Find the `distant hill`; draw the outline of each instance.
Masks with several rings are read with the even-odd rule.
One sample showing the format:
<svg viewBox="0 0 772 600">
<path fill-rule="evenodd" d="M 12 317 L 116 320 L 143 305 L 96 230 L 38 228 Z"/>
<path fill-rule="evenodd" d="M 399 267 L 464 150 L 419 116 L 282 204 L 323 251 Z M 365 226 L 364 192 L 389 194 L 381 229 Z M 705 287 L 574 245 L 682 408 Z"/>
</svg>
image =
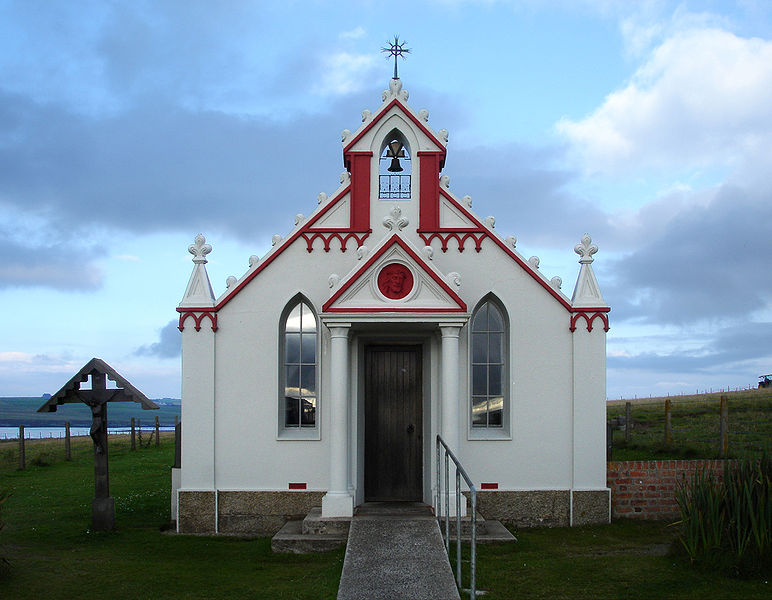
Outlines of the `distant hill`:
<svg viewBox="0 0 772 600">
<path fill-rule="evenodd" d="M 63 425 L 68 420 L 72 426 L 90 426 L 92 419 L 90 409 L 82 403 L 61 405 L 52 413 L 37 413 L 37 409 L 48 399 L 44 397 L 0 397 L 0 426 L 54 427 Z M 181 415 L 180 399 L 163 398 L 153 401 L 161 407 L 157 410 L 142 410 L 139 404 L 132 402 L 117 402 L 108 404 L 108 426 L 128 426 L 132 417 L 146 424 L 153 423 L 157 414 L 161 426 L 174 426 L 174 418 Z"/>
</svg>

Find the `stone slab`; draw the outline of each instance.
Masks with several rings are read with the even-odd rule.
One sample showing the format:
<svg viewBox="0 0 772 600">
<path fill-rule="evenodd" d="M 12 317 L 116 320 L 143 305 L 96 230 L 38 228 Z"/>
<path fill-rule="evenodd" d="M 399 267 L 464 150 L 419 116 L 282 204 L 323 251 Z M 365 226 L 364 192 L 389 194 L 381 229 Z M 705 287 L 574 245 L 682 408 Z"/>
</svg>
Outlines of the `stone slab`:
<svg viewBox="0 0 772 600">
<path fill-rule="evenodd" d="M 495 520 L 486 520 L 485 532 L 476 534 L 476 542 L 479 544 L 494 543 L 509 542 L 513 543 L 517 541 L 516 537 L 499 521 Z M 466 542 L 470 541 L 470 537 L 469 532 L 464 532 L 462 527 L 462 541 Z M 451 532 L 450 538 L 454 543 L 456 539 L 455 533 Z"/>
</svg>

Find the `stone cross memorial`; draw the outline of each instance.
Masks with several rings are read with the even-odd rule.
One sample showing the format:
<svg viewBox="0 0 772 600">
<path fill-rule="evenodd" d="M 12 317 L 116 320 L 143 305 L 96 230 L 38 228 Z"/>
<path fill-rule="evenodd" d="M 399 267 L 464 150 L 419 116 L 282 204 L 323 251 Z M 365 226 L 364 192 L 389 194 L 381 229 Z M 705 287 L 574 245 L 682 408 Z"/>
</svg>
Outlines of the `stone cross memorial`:
<svg viewBox="0 0 772 600">
<path fill-rule="evenodd" d="M 160 407 L 150 400 L 100 358 L 93 358 L 64 386 L 39 408 L 37 412 L 55 412 L 60 404 L 82 402 L 90 407 L 92 414 L 92 424 L 90 433 L 94 446 L 95 497 L 92 502 L 92 530 L 112 530 L 114 526 L 114 501 L 109 492 L 108 448 L 107 439 L 107 402 L 127 402 L 131 401 L 140 403 L 143 409 L 156 409 Z M 90 380 L 91 389 L 82 389 L 81 384 Z M 110 389 L 107 385 L 107 378 L 115 383 L 116 387 Z"/>
</svg>

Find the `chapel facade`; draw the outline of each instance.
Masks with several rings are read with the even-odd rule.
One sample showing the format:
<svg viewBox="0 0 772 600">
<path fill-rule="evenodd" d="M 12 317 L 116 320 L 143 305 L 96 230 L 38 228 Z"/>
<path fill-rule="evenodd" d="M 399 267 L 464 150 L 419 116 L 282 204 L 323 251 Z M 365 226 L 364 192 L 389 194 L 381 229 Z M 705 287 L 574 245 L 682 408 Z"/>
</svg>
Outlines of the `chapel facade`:
<svg viewBox="0 0 772 600">
<path fill-rule="evenodd" d="M 274 534 L 289 518 L 300 518 L 319 505 L 324 518 L 351 517 L 357 505 L 372 501 L 422 502 L 437 508 L 435 446 L 438 433 L 459 458 L 478 488 L 478 509 L 485 518 L 531 525 L 573 525 L 608 521 L 610 497 L 606 484 L 605 413 L 608 312 L 591 265 L 597 248 L 586 234 L 575 248 L 581 266 L 571 299 L 562 292 L 560 278 L 542 275 L 537 258 L 524 259 L 513 237 L 503 237 L 494 229 L 494 219 L 475 216 L 469 196 L 455 196 L 443 172 L 449 133 L 429 127 L 427 110 L 413 111 L 400 79 L 394 78 L 376 111 L 365 110 L 357 131 L 344 130 L 342 184 L 332 195 L 321 194 L 311 216 L 298 215 L 288 236 L 274 236 L 271 250 L 263 257 L 252 256 L 245 274 L 228 279 L 226 291 L 215 298 L 205 267 L 211 247 L 201 234 L 190 247 L 195 267 L 178 310 L 182 342 L 182 465 L 173 475 L 173 511 L 179 532 Z"/>
</svg>

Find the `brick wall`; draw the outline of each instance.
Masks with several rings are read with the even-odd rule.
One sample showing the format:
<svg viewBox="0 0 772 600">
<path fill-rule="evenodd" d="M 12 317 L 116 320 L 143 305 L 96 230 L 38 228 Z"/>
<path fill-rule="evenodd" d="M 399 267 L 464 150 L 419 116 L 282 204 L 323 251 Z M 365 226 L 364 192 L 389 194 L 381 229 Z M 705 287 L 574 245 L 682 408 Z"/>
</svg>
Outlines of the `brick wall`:
<svg viewBox="0 0 772 600">
<path fill-rule="evenodd" d="M 679 512 L 675 497 L 675 491 L 679 482 L 691 478 L 695 471 L 703 469 L 712 471 L 719 479 L 723 478 L 724 460 L 664 460 L 662 461 L 615 461 L 607 463 L 607 484 L 611 491 L 611 504 L 612 518 L 633 518 L 651 520 L 678 520 Z"/>
</svg>

